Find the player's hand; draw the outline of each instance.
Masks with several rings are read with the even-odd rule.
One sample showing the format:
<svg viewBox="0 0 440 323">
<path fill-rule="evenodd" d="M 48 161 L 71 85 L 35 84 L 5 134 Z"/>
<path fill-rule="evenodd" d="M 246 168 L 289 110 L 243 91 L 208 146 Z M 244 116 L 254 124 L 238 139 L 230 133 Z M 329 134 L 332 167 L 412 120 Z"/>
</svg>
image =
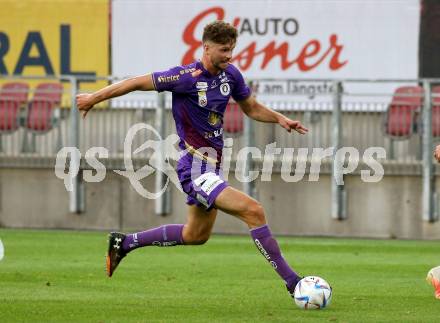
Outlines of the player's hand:
<svg viewBox="0 0 440 323">
<path fill-rule="evenodd" d="M 434 156 L 439 163 L 440 161 L 440 145 L 437 145 L 435 149 Z"/>
<path fill-rule="evenodd" d="M 290 133 L 292 129 L 296 131 L 301 134 L 306 134 L 308 131 L 308 129 L 303 126 L 300 121 L 296 120 L 292 120 L 288 118 L 282 118 L 279 122 L 280 125 Z"/>
<path fill-rule="evenodd" d="M 78 110 L 82 113 L 82 117 L 85 118 L 89 110 L 93 108 L 94 105 L 92 99 L 92 95 L 90 94 L 78 94 L 76 97 L 76 102 Z"/>
</svg>

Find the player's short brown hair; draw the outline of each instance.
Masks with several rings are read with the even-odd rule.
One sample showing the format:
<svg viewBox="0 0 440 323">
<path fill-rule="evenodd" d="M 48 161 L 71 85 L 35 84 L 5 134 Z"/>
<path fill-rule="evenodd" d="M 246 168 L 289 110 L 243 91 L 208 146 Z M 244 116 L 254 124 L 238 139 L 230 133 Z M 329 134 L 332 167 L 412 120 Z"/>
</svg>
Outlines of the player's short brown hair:
<svg viewBox="0 0 440 323">
<path fill-rule="evenodd" d="M 205 26 L 202 39 L 203 42 L 210 41 L 219 44 L 224 44 L 235 43 L 238 35 L 237 29 L 230 24 L 220 20 L 212 22 Z"/>
</svg>

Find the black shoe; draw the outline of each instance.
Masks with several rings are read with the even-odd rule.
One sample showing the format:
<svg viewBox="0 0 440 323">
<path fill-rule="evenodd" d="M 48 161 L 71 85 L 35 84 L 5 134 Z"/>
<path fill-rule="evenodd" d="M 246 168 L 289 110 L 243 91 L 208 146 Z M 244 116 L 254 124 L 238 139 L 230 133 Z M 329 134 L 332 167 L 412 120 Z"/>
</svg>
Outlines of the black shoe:
<svg viewBox="0 0 440 323">
<path fill-rule="evenodd" d="M 291 289 L 290 288 L 286 286 L 287 288 L 287 290 L 290 296 L 294 299 L 295 295 L 294 294 L 295 288 Z"/>
<path fill-rule="evenodd" d="M 117 232 L 110 232 L 108 242 L 109 243 L 107 256 L 106 259 L 106 265 L 107 274 L 110 278 L 121 260 L 125 257 L 127 253 L 122 249 L 122 244 L 126 236 L 125 234 Z"/>
<path fill-rule="evenodd" d="M 294 299 L 295 297 L 294 293 L 295 291 L 296 286 L 303 277 L 299 277 L 297 281 L 295 283 L 290 286 L 288 286 L 286 285 L 287 290 L 290 296 Z"/>
</svg>

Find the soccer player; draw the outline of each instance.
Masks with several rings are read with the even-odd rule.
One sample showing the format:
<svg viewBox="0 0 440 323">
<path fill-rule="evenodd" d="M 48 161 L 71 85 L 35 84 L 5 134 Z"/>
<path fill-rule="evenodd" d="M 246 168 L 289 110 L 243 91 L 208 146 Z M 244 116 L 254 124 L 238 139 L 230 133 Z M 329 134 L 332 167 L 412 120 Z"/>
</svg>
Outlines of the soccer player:
<svg viewBox="0 0 440 323">
<path fill-rule="evenodd" d="M 181 157 L 177 164 L 177 172 L 183 191 L 187 194 L 188 214 L 186 224 L 169 224 L 138 233 L 126 234 L 115 232 L 110 233 L 107 260 L 107 274 L 111 277 L 121 260 L 130 252 L 140 247 L 153 246 L 202 245 L 209 239 L 217 214 L 217 209 L 243 220 L 249 228 L 251 237 L 261 253 L 284 281 L 289 292 L 293 296 L 294 289 L 300 278 L 284 259 L 279 247 L 268 226 L 264 210 L 260 203 L 242 192 L 229 186 L 222 176 L 221 169 L 221 160 L 223 144 L 222 117 L 231 96 L 236 101 L 247 116 L 258 121 L 278 124 L 289 132 L 293 130 L 301 134 L 306 134 L 308 130 L 298 121 L 292 120 L 256 101 L 239 70 L 230 63 L 238 34 L 235 27 L 222 21 L 215 21 L 205 26 L 203 34 L 203 54 L 201 60 L 185 66 L 178 66 L 165 71 L 130 78 L 108 86 L 92 94 L 78 94 L 77 105 L 84 117 L 99 102 L 137 90 L 150 91 L 172 91 L 172 111 L 176 125 L 177 133 L 180 138 L 179 147 L 187 153 Z M 205 148 L 211 149 L 214 153 L 204 154 Z"/>
</svg>

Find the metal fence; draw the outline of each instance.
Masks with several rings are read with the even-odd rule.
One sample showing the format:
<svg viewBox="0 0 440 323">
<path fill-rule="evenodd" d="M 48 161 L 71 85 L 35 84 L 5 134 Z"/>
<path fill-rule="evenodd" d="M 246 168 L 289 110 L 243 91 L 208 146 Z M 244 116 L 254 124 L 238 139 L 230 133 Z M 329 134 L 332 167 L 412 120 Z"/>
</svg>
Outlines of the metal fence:
<svg viewBox="0 0 440 323">
<path fill-rule="evenodd" d="M 432 181 L 434 171 L 432 155 L 433 146 L 440 140 L 440 91 L 440 80 L 286 80 L 260 79 L 250 83 L 259 101 L 293 119 L 301 120 L 310 130 L 306 136 L 292 135 L 277 125 L 253 122 L 232 119 L 227 122 L 243 122 L 243 125 L 234 125 L 228 133 L 225 128 L 224 138 L 233 138 L 232 161 L 236 158 L 238 152 L 242 147 L 254 146 L 263 151 L 271 144 L 281 148 L 296 148 L 291 159 L 296 161 L 298 148 L 309 148 L 307 160 L 310 165 L 313 148 L 344 147 L 355 147 L 359 152 L 359 156 L 350 156 L 362 160 L 362 154 L 370 147 L 384 147 L 387 156 L 381 159 L 387 174 L 424 176 L 424 219 L 432 222 L 437 218 Z M 77 147 L 83 156 L 87 150 L 93 147 L 105 147 L 108 151 L 108 158 L 102 161 L 107 168 L 124 169 L 124 140 L 130 127 L 137 123 L 146 123 L 154 126 L 163 137 L 175 132 L 171 111 L 171 98 L 169 94 L 161 96 L 154 92 L 139 92 L 101 103 L 83 122 L 76 108 L 74 99 L 77 93 L 94 91 L 98 86 L 102 86 L 119 79 L 115 77 L 87 79 L 70 76 L 54 78 L 0 76 L 0 167 L 54 168 L 56 155 L 63 146 Z M 344 219 L 344 187 L 333 183 L 333 217 Z M 141 130 L 135 138 L 132 151 L 149 139 L 157 139 L 151 131 Z M 151 151 L 145 150 L 133 156 L 135 166 L 140 168 L 151 155 Z M 322 172 L 334 173 L 334 155 L 324 158 Z M 77 192 L 72 195 L 71 211 L 80 211 L 81 194 Z M 261 159 L 249 160 L 246 168 L 261 169 Z M 252 183 L 246 183 L 244 188 L 251 195 L 255 188 Z M 282 157 L 275 155 L 275 164 L 279 166 Z M 87 168 L 88 164 L 81 159 L 81 168 Z M 77 188 L 82 185 L 79 178 Z M 17 83 L 29 85 L 20 87 Z"/>
</svg>

